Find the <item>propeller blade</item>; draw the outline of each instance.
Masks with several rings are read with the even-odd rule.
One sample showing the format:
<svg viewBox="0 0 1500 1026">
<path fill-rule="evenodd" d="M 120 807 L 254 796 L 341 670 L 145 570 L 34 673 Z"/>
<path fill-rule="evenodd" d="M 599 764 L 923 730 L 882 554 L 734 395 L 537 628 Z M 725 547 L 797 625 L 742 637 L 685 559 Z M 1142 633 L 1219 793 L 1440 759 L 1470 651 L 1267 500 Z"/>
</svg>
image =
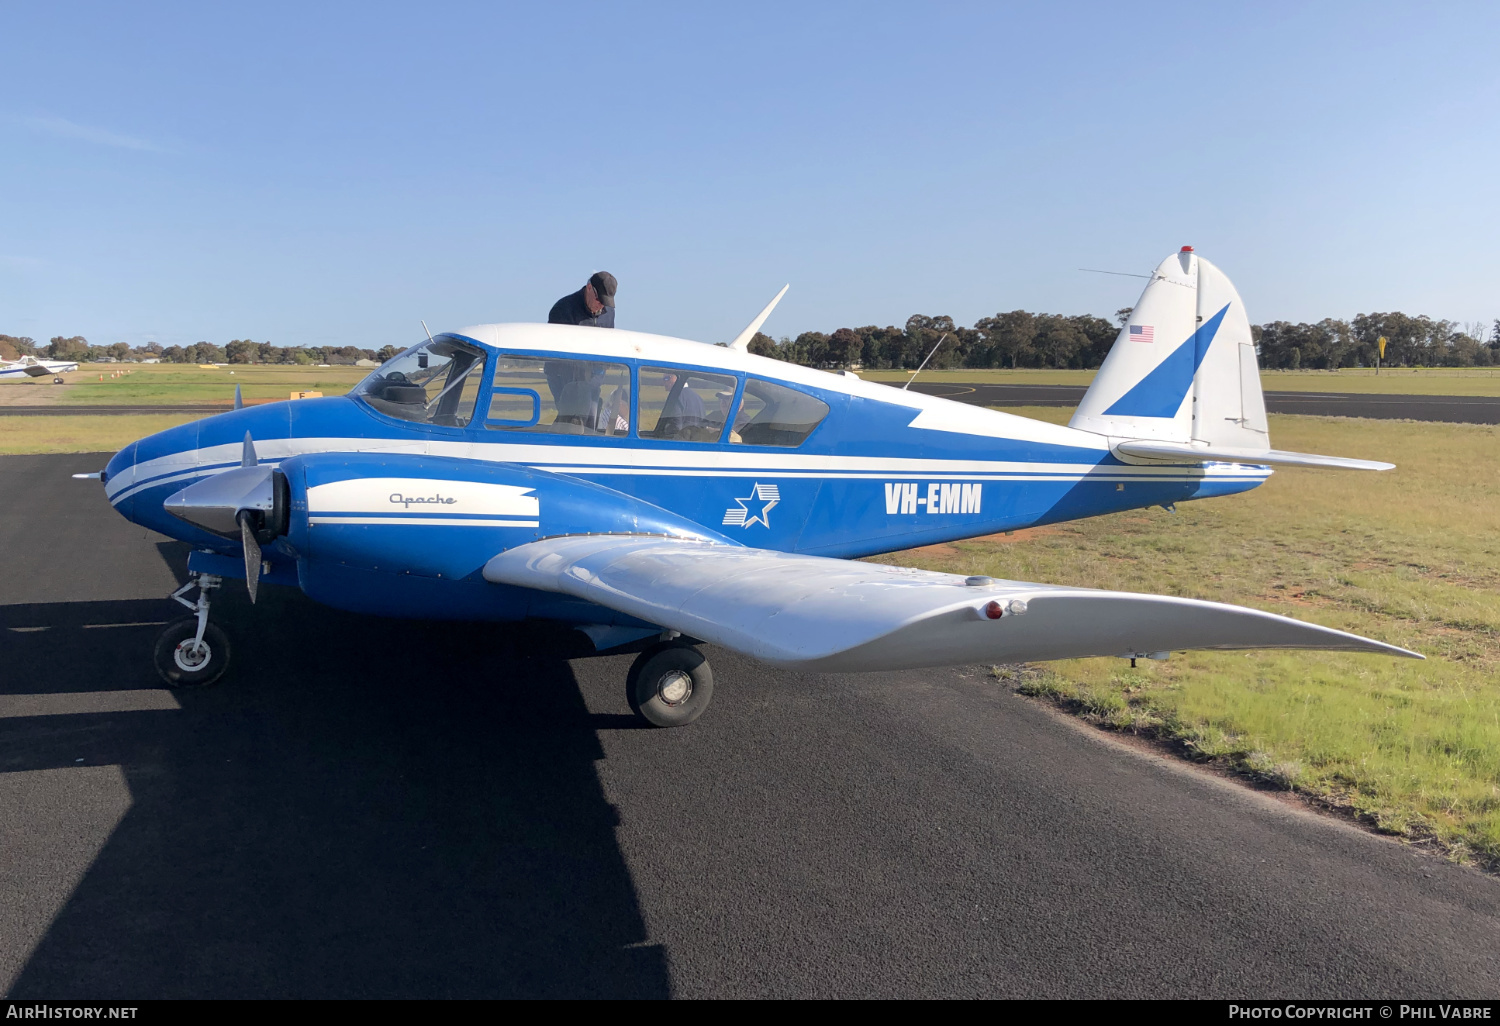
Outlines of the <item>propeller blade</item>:
<svg viewBox="0 0 1500 1026">
<path fill-rule="evenodd" d="M 234 403 L 234 409 L 238 410 L 243 408 L 243 403 L 240 385 L 237 383 L 236 385 Z"/>
<path fill-rule="evenodd" d="M 256 600 L 262 559 L 261 549 L 256 539 L 251 520 L 251 514 L 247 511 L 241 511 L 238 517 L 241 529 L 241 536 L 245 565 L 247 588 L 252 605 Z"/>
<path fill-rule="evenodd" d="M 241 467 L 253 467 L 258 465 L 258 459 L 251 433 L 247 430 L 243 442 Z"/>
</svg>

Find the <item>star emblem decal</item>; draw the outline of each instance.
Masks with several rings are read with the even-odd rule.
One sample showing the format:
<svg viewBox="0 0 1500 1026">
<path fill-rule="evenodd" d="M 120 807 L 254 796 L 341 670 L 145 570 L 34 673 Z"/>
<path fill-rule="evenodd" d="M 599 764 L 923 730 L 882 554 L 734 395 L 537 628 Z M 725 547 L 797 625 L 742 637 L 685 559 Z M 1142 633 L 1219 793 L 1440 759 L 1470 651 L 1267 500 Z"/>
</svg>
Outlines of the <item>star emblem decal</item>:
<svg viewBox="0 0 1500 1026">
<path fill-rule="evenodd" d="M 756 523 L 769 527 L 768 512 L 780 502 L 779 487 L 774 484 L 762 484 L 756 483 L 747 497 L 732 500 L 739 505 L 726 510 L 722 524 L 748 527 Z"/>
</svg>

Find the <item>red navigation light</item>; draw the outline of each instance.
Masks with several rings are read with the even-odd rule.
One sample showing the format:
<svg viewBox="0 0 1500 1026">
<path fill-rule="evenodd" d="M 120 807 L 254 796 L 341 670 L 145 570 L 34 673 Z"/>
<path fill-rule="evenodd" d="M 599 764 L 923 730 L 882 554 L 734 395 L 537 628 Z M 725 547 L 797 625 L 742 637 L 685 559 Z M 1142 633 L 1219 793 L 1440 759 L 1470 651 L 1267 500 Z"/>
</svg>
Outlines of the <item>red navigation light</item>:
<svg viewBox="0 0 1500 1026">
<path fill-rule="evenodd" d="M 1181 248 L 1181 252 L 1194 252 L 1194 247 L 1190 245 L 1186 245 Z"/>
<path fill-rule="evenodd" d="M 1003 614 L 1003 606 L 997 601 L 991 601 L 983 609 L 984 615 L 988 618 L 993 620 L 1001 618 Z"/>
</svg>

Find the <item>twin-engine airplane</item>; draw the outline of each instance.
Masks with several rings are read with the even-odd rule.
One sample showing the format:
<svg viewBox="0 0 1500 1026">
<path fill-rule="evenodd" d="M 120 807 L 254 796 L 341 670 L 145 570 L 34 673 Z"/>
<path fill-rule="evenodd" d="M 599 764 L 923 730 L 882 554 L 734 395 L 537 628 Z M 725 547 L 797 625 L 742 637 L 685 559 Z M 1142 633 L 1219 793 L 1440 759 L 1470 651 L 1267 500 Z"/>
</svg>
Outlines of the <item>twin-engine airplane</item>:
<svg viewBox="0 0 1500 1026">
<path fill-rule="evenodd" d="M 1186 249 L 1160 263 L 1068 428 L 754 356 L 746 349 L 774 302 L 728 347 L 618 330 L 539 324 L 487 324 L 433 337 L 384 363 L 348 395 L 239 409 L 147 437 L 116 453 L 101 476 L 112 504 L 129 520 L 190 543 L 189 582 L 172 597 L 195 612 L 165 628 L 156 645 L 157 668 L 171 686 L 208 685 L 226 672 L 230 645 L 208 616 L 212 591 L 227 577 L 292 585 L 331 607 L 392 617 L 481 621 L 554 620 L 577 626 L 602 650 L 646 643 L 627 677 L 629 704 L 648 723 L 666 727 L 694 721 L 710 703 L 714 678 L 697 644 L 710 641 L 780 667 L 851 671 L 1099 656 L 1160 658 L 1178 649 L 1311 648 L 1417 655 L 1384 643 L 1252 609 L 1170 596 L 1123 593 L 921 571 L 857 561 L 863 556 L 1119 511 L 1242 492 L 1261 484 L 1278 464 L 1387 470 L 1392 465 L 1271 450 L 1251 330 L 1239 296 L 1218 268 Z"/>
</svg>

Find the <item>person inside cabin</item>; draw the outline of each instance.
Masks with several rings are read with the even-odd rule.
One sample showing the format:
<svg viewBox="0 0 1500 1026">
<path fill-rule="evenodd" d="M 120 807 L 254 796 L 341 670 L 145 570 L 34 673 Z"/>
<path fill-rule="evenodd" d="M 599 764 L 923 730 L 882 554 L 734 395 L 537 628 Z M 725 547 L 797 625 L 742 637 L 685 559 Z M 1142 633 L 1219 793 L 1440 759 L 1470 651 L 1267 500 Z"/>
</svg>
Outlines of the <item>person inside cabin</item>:
<svg viewBox="0 0 1500 1026">
<path fill-rule="evenodd" d="M 616 278 L 608 272 L 599 271 L 592 275 L 581 289 L 563 297 L 554 304 L 549 312 L 548 323 L 614 328 L 617 282 Z"/>
<path fill-rule="evenodd" d="M 655 435 L 662 438 L 686 438 L 691 431 L 704 427 L 705 422 L 705 408 L 702 398 L 677 374 L 669 372 L 661 376 L 661 386 L 667 395 Z"/>
<path fill-rule="evenodd" d="M 718 403 L 717 411 L 709 416 L 707 423 L 715 432 L 721 432 L 725 424 L 729 422 L 735 392 L 733 387 L 717 391 L 716 396 Z M 732 427 L 728 439 L 731 444 L 742 444 L 742 438 Z"/>
<path fill-rule="evenodd" d="M 628 383 L 617 386 L 603 401 L 595 426 L 596 432 L 607 435 L 625 435 L 629 433 L 630 403 L 630 392 Z"/>
</svg>

